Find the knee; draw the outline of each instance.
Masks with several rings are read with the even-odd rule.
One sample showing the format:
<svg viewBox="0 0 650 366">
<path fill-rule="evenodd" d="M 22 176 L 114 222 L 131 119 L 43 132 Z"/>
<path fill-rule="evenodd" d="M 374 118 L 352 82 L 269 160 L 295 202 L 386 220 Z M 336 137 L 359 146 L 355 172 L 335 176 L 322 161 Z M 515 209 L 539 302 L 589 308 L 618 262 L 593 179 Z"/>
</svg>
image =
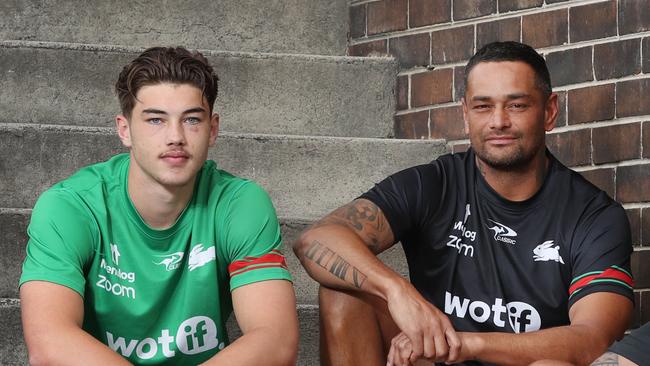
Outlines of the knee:
<svg viewBox="0 0 650 366">
<path fill-rule="evenodd" d="M 319 291 L 319 304 L 320 318 L 322 325 L 334 331 L 342 331 L 351 324 L 357 323 L 364 317 L 370 317 L 374 318 L 374 309 L 369 305 L 355 296 L 339 291 L 320 286 Z"/>
</svg>

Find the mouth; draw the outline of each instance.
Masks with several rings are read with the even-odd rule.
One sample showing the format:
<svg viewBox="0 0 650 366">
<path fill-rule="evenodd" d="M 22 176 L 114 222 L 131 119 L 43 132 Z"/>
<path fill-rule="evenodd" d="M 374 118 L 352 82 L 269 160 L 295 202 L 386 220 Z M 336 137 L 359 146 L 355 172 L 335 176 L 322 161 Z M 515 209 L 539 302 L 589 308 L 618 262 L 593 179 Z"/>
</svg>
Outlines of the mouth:
<svg viewBox="0 0 650 366">
<path fill-rule="evenodd" d="M 171 164 L 172 165 L 179 165 L 185 163 L 188 159 L 189 161 L 190 156 L 189 154 L 183 151 L 173 150 L 175 151 L 169 151 L 164 153 L 159 157 L 163 160 Z"/>
<path fill-rule="evenodd" d="M 517 138 L 516 136 L 508 135 L 500 135 L 496 136 L 490 136 L 485 139 L 486 142 L 495 145 L 505 145 L 513 143 Z"/>
</svg>

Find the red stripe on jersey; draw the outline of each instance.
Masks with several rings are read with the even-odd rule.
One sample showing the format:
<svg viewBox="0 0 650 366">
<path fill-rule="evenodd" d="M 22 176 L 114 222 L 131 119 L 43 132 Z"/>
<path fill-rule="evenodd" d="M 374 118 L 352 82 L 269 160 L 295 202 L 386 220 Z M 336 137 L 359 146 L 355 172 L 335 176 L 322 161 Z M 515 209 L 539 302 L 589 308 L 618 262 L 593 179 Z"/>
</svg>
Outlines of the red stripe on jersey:
<svg viewBox="0 0 650 366">
<path fill-rule="evenodd" d="M 239 272 L 230 274 L 231 277 L 250 271 L 265 268 L 280 268 L 287 269 L 287 267 L 283 265 L 279 264 L 268 264 L 270 265 L 265 265 L 257 266 L 252 268 L 248 268 L 244 269 Z"/>
<path fill-rule="evenodd" d="M 569 293 L 571 295 L 577 290 L 589 284 L 594 280 L 599 279 L 614 279 L 619 280 L 627 284 L 632 287 L 635 285 L 631 277 L 626 273 L 614 268 L 610 268 L 599 274 L 587 276 L 581 279 L 569 287 Z"/>
<path fill-rule="evenodd" d="M 232 262 L 228 267 L 228 271 L 231 277 L 233 273 L 245 268 L 254 265 L 265 264 L 271 264 L 278 265 L 282 267 L 287 268 L 284 256 L 281 254 L 275 254 L 281 252 L 277 251 L 271 253 L 268 253 L 260 257 L 246 257 L 245 259 Z M 258 266 L 254 268 L 262 268 Z"/>
</svg>

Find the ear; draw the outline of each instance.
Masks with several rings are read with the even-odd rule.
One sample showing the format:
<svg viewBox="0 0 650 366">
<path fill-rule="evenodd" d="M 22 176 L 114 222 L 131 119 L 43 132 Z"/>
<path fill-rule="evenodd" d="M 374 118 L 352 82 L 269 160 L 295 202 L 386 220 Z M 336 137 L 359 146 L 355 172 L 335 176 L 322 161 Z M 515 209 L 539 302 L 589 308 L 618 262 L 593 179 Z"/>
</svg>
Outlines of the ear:
<svg viewBox="0 0 650 366">
<path fill-rule="evenodd" d="M 464 96 L 461 100 L 462 104 L 463 117 L 464 123 L 464 130 L 467 135 L 469 135 L 469 126 L 467 114 L 468 114 L 468 107 L 465 100 L 465 98 Z"/>
<path fill-rule="evenodd" d="M 210 125 L 209 146 L 213 146 L 218 136 L 219 130 L 219 123 L 220 121 L 219 116 L 217 113 L 213 113 L 210 120 Z"/>
<path fill-rule="evenodd" d="M 115 118 L 118 135 L 122 143 L 125 147 L 130 148 L 132 145 L 130 133 L 130 127 L 128 119 L 123 115 L 119 115 Z"/>
<path fill-rule="evenodd" d="M 558 102 L 558 95 L 555 93 L 551 93 L 546 102 L 545 108 L 544 123 L 544 128 L 546 132 L 548 132 L 554 129 L 559 111 Z"/>
</svg>

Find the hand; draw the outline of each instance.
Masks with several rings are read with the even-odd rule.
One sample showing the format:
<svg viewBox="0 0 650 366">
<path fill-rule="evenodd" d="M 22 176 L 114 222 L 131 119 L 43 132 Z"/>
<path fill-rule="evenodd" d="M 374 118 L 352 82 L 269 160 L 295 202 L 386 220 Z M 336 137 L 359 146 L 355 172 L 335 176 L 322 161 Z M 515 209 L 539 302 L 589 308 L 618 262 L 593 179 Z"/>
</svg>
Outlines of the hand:
<svg viewBox="0 0 650 366">
<path fill-rule="evenodd" d="M 436 360 L 458 359 L 461 348 L 461 342 L 447 316 L 423 298 L 415 288 L 409 283 L 403 281 L 402 285 L 389 292 L 387 299 L 388 309 L 391 316 L 402 333 L 398 335 L 391 346 L 393 353 L 393 359 L 397 361 L 399 365 L 408 364 L 403 361 L 408 352 L 408 362 L 412 363 L 421 358 Z"/>
</svg>

